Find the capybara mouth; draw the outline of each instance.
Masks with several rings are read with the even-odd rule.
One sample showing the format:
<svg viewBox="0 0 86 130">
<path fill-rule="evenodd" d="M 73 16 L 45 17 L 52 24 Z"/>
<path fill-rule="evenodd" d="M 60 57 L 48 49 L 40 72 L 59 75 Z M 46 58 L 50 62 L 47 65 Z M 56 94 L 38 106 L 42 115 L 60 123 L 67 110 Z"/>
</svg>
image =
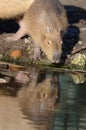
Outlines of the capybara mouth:
<svg viewBox="0 0 86 130">
<path fill-rule="evenodd" d="M 53 63 L 59 63 L 60 61 L 61 55 L 62 54 L 57 52 L 59 51 L 55 51 L 51 61 Z"/>
</svg>

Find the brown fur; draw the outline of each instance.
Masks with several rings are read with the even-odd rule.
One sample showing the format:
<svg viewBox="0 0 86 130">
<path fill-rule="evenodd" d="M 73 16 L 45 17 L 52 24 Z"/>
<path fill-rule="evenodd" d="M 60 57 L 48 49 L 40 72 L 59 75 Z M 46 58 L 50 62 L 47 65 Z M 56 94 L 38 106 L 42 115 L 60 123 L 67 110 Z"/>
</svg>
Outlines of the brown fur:
<svg viewBox="0 0 86 130">
<path fill-rule="evenodd" d="M 42 50 L 46 55 L 48 59 L 52 62 L 59 62 L 62 51 L 62 46 L 61 31 L 64 31 L 66 29 L 67 25 L 67 18 L 66 13 L 64 7 L 60 4 L 58 0 L 36 0 L 32 5 L 27 12 L 24 17 L 28 30 L 27 30 L 29 34 L 30 34 L 37 49 L 38 55 L 34 54 L 39 57 L 38 47 L 40 47 Z M 36 58 L 37 60 L 37 57 Z"/>
<path fill-rule="evenodd" d="M 9 7 L 5 9 L 7 13 L 7 14 L 2 10 L 1 5 L 0 6 L 0 11 L 3 12 L 0 16 L 1 19 L 3 15 L 3 17 L 4 18 L 11 18 L 13 13 L 13 17 L 18 17 L 16 16 L 22 13 L 19 13 L 22 12 L 24 17 L 20 19 L 19 20 L 18 22 L 20 26 L 20 28 L 13 39 L 16 40 L 22 37 L 23 35 L 28 34 L 32 37 L 34 45 L 34 59 L 36 60 L 40 58 L 40 49 L 44 52 L 48 59 L 52 62 L 56 62 L 56 63 L 60 61 L 60 59 L 62 51 L 62 46 L 61 31 L 64 31 L 67 26 L 67 18 L 66 13 L 64 8 L 58 0 L 38 0 L 32 1 L 26 0 L 26 1 L 28 4 L 24 6 L 26 8 L 27 6 L 28 5 L 28 10 L 26 9 L 23 9 L 26 11 L 24 12 L 22 7 L 20 12 L 19 12 L 18 13 L 19 9 L 16 10 L 17 7 L 18 9 L 18 5 L 13 4 L 8 4 L 9 6 L 6 7 Z M 7 9 L 12 5 L 13 6 L 14 5 L 15 9 L 10 8 L 13 10 Z M 19 1 L 20 3 L 21 8 L 22 2 L 20 2 L 22 0 L 16 0 Z M 4 8 L 7 6 L 5 4 Z M 4 2 L 6 1 L 0 0 Z M 4 17 L 4 16 L 6 15 L 6 17 Z M 9 0 L 5 0 L 7 1 Z M 16 3 L 18 4 L 18 2 Z"/>
<path fill-rule="evenodd" d="M 20 15 L 24 14 L 35 0 L 0 0 L 0 19 L 6 19 L 13 18 Z"/>
</svg>

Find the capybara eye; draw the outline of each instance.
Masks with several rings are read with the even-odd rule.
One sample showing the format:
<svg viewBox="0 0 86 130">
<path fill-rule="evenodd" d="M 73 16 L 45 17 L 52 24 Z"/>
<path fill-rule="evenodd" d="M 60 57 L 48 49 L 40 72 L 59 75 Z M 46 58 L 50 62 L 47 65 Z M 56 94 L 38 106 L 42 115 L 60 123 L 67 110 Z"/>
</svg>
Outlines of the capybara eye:
<svg viewBox="0 0 86 130">
<path fill-rule="evenodd" d="M 48 45 L 51 45 L 53 43 L 50 41 L 48 41 Z"/>
<path fill-rule="evenodd" d="M 48 97 L 47 93 L 40 93 L 40 98 L 42 99 L 46 99 Z"/>
</svg>

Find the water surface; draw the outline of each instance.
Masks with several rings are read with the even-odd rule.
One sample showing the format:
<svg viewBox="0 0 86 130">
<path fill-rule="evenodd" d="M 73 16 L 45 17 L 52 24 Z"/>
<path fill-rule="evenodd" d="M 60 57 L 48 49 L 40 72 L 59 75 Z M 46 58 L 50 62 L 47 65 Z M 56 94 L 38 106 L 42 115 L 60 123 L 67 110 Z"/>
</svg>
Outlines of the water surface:
<svg viewBox="0 0 86 130">
<path fill-rule="evenodd" d="M 86 79 L 86 75 L 85 74 L 73 73 L 62 73 L 55 71 L 44 69 L 33 68 L 31 69 L 27 69 L 27 70 L 29 74 L 29 77 L 28 74 L 24 74 L 22 79 L 21 72 L 20 75 L 20 83 L 13 77 L 11 78 L 9 83 L 1 83 L 0 86 L 0 130 L 86 130 Z M 4 75 L 3 78 L 7 78 Z"/>
</svg>

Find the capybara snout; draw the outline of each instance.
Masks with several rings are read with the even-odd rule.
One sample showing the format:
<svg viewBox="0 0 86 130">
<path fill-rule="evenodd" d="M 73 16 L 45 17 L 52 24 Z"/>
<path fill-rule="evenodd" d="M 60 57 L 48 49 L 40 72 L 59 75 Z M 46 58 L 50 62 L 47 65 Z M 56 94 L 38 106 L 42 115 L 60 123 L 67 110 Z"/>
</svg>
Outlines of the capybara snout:
<svg viewBox="0 0 86 130">
<path fill-rule="evenodd" d="M 49 60 L 52 62 L 58 63 L 60 60 L 60 59 L 62 52 L 62 40 L 60 34 L 61 33 L 56 31 L 58 30 L 52 30 L 52 31 L 48 33 L 45 35 L 45 40 L 44 38 L 41 42 L 41 47 L 43 51 Z"/>
</svg>

